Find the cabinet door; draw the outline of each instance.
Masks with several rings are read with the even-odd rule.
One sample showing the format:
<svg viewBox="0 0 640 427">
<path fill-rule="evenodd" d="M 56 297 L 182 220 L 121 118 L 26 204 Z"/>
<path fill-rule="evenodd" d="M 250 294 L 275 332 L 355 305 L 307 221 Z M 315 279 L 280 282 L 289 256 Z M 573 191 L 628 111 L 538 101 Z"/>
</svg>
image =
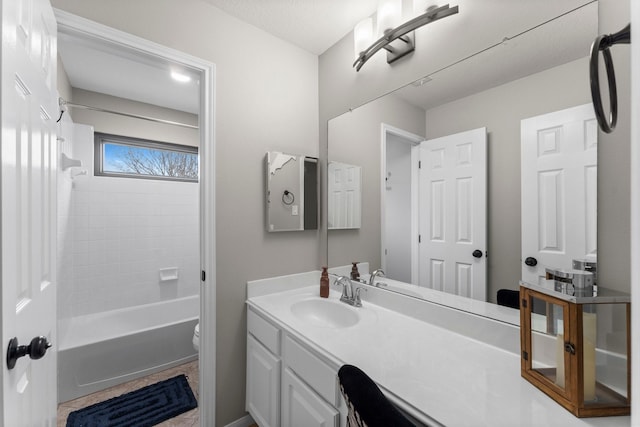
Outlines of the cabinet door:
<svg viewBox="0 0 640 427">
<path fill-rule="evenodd" d="M 284 427 L 298 427 L 302 426 L 309 427 L 339 427 L 339 413 L 335 408 L 328 404 L 294 374 L 289 369 L 285 369 L 283 379 L 283 400 L 282 414 Z"/>
<path fill-rule="evenodd" d="M 247 337 L 247 373 L 246 396 L 246 409 L 251 415 L 259 426 L 264 427 L 275 427 L 279 426 L 280 386 L 280 362 L 278 358 L 272 354 L 254 338 L 250 334 Z"/>
</svg>

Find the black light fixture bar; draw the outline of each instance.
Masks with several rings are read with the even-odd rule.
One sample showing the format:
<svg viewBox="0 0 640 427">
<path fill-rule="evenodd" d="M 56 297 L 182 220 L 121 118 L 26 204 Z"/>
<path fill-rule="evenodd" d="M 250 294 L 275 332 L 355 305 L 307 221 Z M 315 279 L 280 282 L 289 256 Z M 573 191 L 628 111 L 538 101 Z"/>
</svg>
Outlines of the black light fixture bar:
<svg viewBox="0 0 640 427">
<path fill-rule="evenodd" d="M 393 29 L 386 31 L 385 34 L 359 55 L 353 66 L 358 72 L 366 62 L 381 49 L 387 50 L 387 62 L 391 63 L 414 50 L 414 37 L 409 33 L 427 24 L 454 14 L 458 14 L 458 6 L 449 7 L 447 3 L 446 5 L 428 10 L 423 14 L 412 19 L 404 23 Z M 399 38 L 406 46 L 394 47 L 389 45 Z"/>
</svg>

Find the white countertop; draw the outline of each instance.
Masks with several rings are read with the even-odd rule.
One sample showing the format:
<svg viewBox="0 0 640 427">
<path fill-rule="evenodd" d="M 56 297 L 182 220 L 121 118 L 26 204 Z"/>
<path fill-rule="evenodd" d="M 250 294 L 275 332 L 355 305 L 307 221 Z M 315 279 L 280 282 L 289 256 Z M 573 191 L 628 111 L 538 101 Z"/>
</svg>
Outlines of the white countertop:
<svg viewBox="0 0 640 427">
<path fill-rule="evenodd" d="M 287 290 L 295 280 L 288 276 L 289 286 L 279 285 L 270 292 L 250 290 L 248 304 L 279 323 L 324 353 L 330 359 L 360 367 L 395 401 L 399 399 L 408 412 L 426 422 L 432 419 L 446 426 L 629 426 L 631 417 L 577 418 L 520 376 L 520 359 L 519 355 L 366 301 L 368 292 L 363 292 L 363 308 L 347 307 L 360 315 L 361 321 L 352 327 L 335 329 L 327 327 L 315 326 L 296 317 L 290 308 L 293 303 L 302 299 L 319 299 L 317 285 Z M 330 298 L 338 300 L 340 294 L 332 286 Z M 477 322 L 488 321 L 478 317 Z"/>
</svg>

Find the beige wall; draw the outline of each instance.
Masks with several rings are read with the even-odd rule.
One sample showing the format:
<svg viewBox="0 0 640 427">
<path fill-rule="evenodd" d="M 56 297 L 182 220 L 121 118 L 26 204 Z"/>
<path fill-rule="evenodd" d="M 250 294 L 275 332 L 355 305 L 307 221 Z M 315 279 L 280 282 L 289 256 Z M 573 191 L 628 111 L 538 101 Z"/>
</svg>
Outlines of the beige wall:
<svg viewBox="0 0 640 427">
<path fill-rule="evenodd" d="M 329 124 L 330 147 L 329 156 L 330 160 L 358 166 L 362 166 L 361 183 L 361 202 L 362 221 L 360 229 L 329 230 L 329 266 L 333 267 L 347 265 L 354 261 L 369 262 L 371 270 L 381 267 L 381 251 L 380 247 L 381 231 L 381 194 L 380 190 L 381 150 L 380 140 L 382 123 L 395 127 L 414 134 L 424 136 L 425 124 L 425 111 L 391 95 L 377 100 L 331 120 Z"/>
<path fill-rule="evenodd" d="M 193 129 L 143 120 L 85 109 L 70 108 L 73 114 L 74 122 L 94 126 L 94 131 L 124 136 L 185 145 L 199 146 L 199 133 L 197 129 Z M 72 102 L 79 104 L 116 111 L 152 117 L 179 122 L 192 125 L 198 125 L 197 115 L 98 93 L 75 88 L 72 91 Z"/>
<path fill-rule="evenodd" d="M 367 63 L 358 74 L 350 67 L 353 60 L 352 35 L 349 34 L 320 56 L 319 69 L 320 99 L 320 151 L 325 156 L 327 145 L 327 121 L 337 115 L 430 73 L 452 57 L 462 57 L 482 46 L 487 46 L 491 40 L 509 33 L 501 29 L 506 16 L 511 16 L 508 10 L 490 16 L 472 9 L 474 23 L 465 21 L 462 27 L 444 20 L 440 23 L 448 32 L 449 43 L 443 41 L 444 34 L 437 33 L 438 23 L 417 31 L 417 50 L 411 57 L 390 66 L 384 62 L 384 58 Z M 599 134 L 598 210 L 599 278 L 603 285 L 622 290 L 629 289 L 630 262 L 629 253 L 629 73 L 628 46 L 615 46 L 613 52 L 619 87 L 619 127 L 613 135 Z M 524 28 L 533 22 L 541 22 L 557 14 L 558 9 L 569 10 L 587 1 L 576 0 L 563 2 L 545 1 L 542 7 L 539 1 L 526 5 L 522 2 L 501 2 L 501 6 L 508 7 L 536 6 L 525 13 L 513 15 L 513 21 Z M 617 31 L 629 22 L 628 2 L 616 0 L 600 0 L 599 5 L 599 33 Z M 508 269 L 495 265 L 497 285 L 511 283 L 519 266 L 515 266 L 515 255 L 521 253 L 519 248 L 508 256 Z M 520 232 L 515 215 L 511 214 L 511 219 L 505 223 L 494 223 L 493 228 L 506 226 L 513 235 L 509 247 L 518 247 Z M 518 152 L 512 150 L 496 155 L 492 153 L 494 164 L 497 160 L 505 165 L 519 165 Z M 519 197 L 509 202 L 498 195 L 489 195 L 497 198 L 489 203 L 495 208 L 510 206 L 515 210 L 519 209 Z M 490 266 L 502 254 L 490 252 Z M 519 181 L 519 170 L 511 169 L 509 175 Z M 460 2 L 460 9 L 466 11 L 475 6 Z M 500 191 L 505 184 L 496 184 L 492 191 Z M 434 36 L 441 44 L 428 44 Z M 429 40 L 420 40 L 421 34 L 428 34 Z M 472 24 L 483 26 L 472 32 Z M 371 239 L 370 244 L 378 244 Z"/>
<path fill-rule="evenodd" d="M 520 120 L 527 118 L 583 104 L 590 102 L 587 58 L 584 58 L 443 105 L 426 111 L 427 138 L 431 139 L 485 126 L 488 133 L 488 275 L 487 287 L 489 300 L 495 302 L 498 288 L 517 289 L 521 275 L 521 231 Z"/>
<path fill-rule="evenodd" d="M 630 245 L 630 186 L 631 94 L 630 49 L 628 45 L 617 45 L 611 48 L 618 90 L 618 124 L 614 132 L 609 134 L 600 131 L 598 135 L 598 274 L 599 284 L 610 288 L 629 291 L 630 287 Z M 620 30 L 630 22 L 630 2 L 619 0 L 599 0 L 599 34 L 609 34 Z M 603 97 L 606 98 L 606 80 L 601 79 Z"/>
<path fill-rule="evenodd" d="M 59 96 L 66 100 L 70 100 L 72 96 L 72 88 L 69 82 L 68 77 L 66 71 L 63 66 L 60 56 L 58 54 L 57 67 L 57 87 Z"/>
<path fill-rule="evenodd" d="M 312 231 L 267 234 L 264 230 L 264 182 L 262 162 L 266 151 L 272 150 L 318 156 L 318 62 L 317 57 L 234 18 L 200 0 L 52 0 L 53 6 L 115 28 L 191 54 L 216 64 L 216 146 L 217 320 L 217 384 L 216 425 L 225 425 L 244 416 L 246 332 L 246 280 L 311 270 L 319 268 L 318 232 Z"/>
</svg>

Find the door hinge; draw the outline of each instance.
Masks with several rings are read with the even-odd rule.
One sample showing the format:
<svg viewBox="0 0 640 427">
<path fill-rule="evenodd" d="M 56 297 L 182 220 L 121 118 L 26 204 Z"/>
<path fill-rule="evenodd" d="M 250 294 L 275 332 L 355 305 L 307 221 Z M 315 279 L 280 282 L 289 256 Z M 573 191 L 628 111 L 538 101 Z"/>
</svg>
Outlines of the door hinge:
<svg viewBox="0 0 640 427">
<path fill-rule="evenodd" d="M 521 305 L 523 308 L 527 308 L 527 301 L 526 299 L 522 299 L 521 301 Z"/>
<path fill-rule="evenodd" d="M 528 361 L 528 353 L 525 351 L 523 351 L 522 354 L 522 358 L 526 361 Z"/>
<path fill-rule="evenodd" d="M 418 238 L 418 242 L 421 243 L 421 236 L 419 233 Z"/>
<path fill-rule="evenodd" d="M 421 169 L 421 161 L 419 161 L 418 164 L 418 168 Z"/>
<path fill-rule="evenodd" d="M 203 281 L 204 282 L 206 278 L 206 274 L 204 270 L 202 270 L 201 273 L 201 281 Z"/>
</svg>

